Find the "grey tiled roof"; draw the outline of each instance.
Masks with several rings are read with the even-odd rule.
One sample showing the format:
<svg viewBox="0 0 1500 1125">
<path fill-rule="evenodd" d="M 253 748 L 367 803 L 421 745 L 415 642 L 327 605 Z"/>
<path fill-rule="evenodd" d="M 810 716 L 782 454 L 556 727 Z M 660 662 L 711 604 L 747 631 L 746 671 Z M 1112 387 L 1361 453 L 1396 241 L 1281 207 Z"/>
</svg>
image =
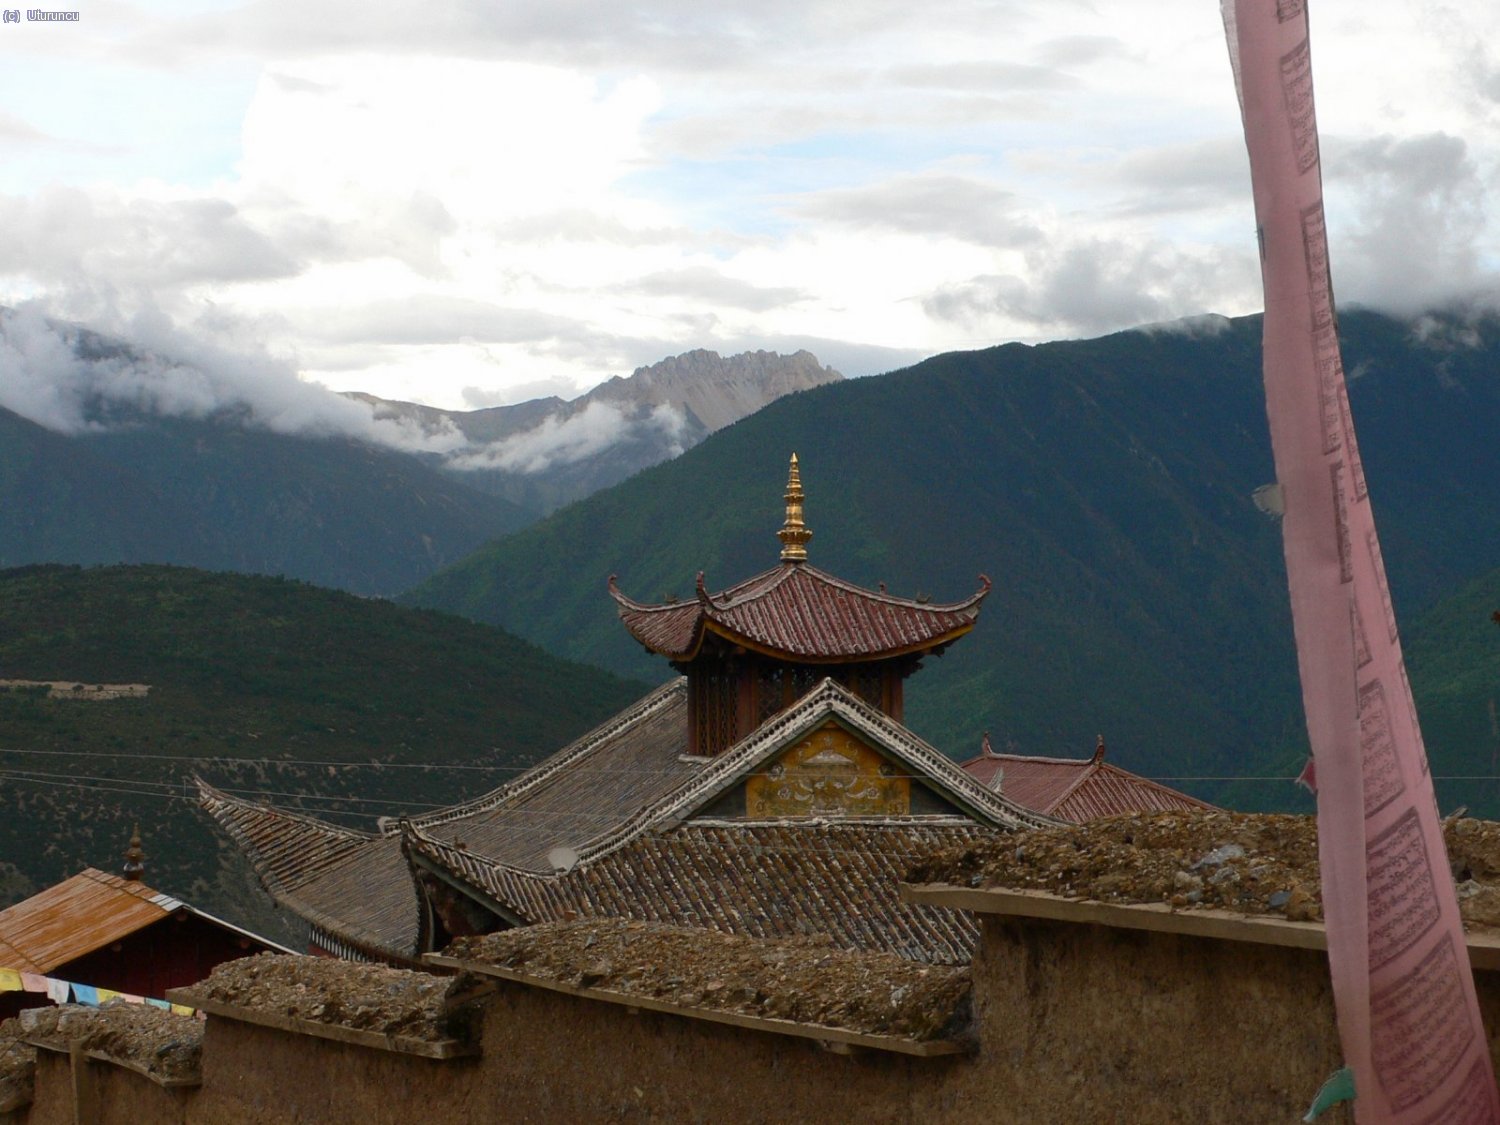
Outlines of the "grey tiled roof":
<svg viewBox="0 0 1500 1125">
<path fill-rule="evenodd" d="M 461 851 L 414 828 L 407 844 L 414 861 L 462 882 L 479 898 L 528 923 L 595 917 L 621 918 L 708 928 L 757 938 L 825 934 L 840 948 L 880 951 L 931 963 L 964 964 L 970 960 L 979 930 L 968 913 L 903 903 L 897 887 L 908 865 L 933 851 L 994 836 L 998 830 L 967 822 L 895 821 L 865 823 L 777 822 L 773 823 L 691 822 L 664 834 L 645 833 L 600 859 L 562 874 L 539 875 L 507 867 L 470 849 Z"/>
<path fill-rule="evenodd" d="M 510 783 L 476 799 L 414 818 L 412 822 L 431 834 L 467 846 L 518 868 L 548 873 L 547 853 L 557 846 L 582 847 L 614 831 L 644 807 L 651 807 L 705 769 L 705 760 L 684 758 L 687 747 L 687 682 L 679 678 L 641 700 L 621 714 Z M 382 822 L 383 831 L 394 832 L 394 822 Z"/>
<path fill-rule="evenodd" d="M 654 692 L 513 781 L 471 801 L 426 814 L 415 822 L 440 838 L 479 847 L 522 870 L 551 871 L 546 854 L 559 843 L 582 844 L 616 829 L 635 812 L 681 785 L 705 764 L 700 760 L 681 760 L 686 741 L 686 681 L 678 680 Z M 378 833 L 366 833 L 230 796 L 200 780 L 200 803 L 239 845 L 274 898 L 321 929 L 358 947 L 398 958 L 419 952 L 419 901 L 395 821 L 381 821 Z"/>
<path fill-rule="evenodd" d="M 895 899 L 898 877 L 918 852 L 1000 829 L 1055 823 L 984 786 L 897 722 L 827 678 L 799 701 L 713 760 L 686 757 L 686 689 L 684 680 L 667 685 L 520 777 L 480 798 L 402 822 L 384 821 L 378 834 L 365 834 L 232 798 L 204 785 L 203 804 L 240 844 L 276 898 L 335 937 L 409 957 L 421 941 L 417 892 L 402 848 L 404 839 L 413 861 L 448 875 L 506 916 L 540 921 L 569 911 L 705 925 L 745 933 L 827 932 L 849 948 L 876 948 L 927 960 L 966 960 L 974 932 L 968 922 L 905 907 Z M 788 746 L 834 720 L 897 763 L 965 815 L 762 823 L 693 821 L 712 803 Z M 566 878 L 554 876 L 550 853 L 565 846 L 578 863 Z"/>
<path fill-rule="evenodd" d="M 274 899 L 320 928 L 371 954 L 405 957 L 417 952 L 419 929 L 419 904 L 399 837 L 368 834 L 229 796 L 199 779 L 200 803 L 240 847 Z"/>
</svg>

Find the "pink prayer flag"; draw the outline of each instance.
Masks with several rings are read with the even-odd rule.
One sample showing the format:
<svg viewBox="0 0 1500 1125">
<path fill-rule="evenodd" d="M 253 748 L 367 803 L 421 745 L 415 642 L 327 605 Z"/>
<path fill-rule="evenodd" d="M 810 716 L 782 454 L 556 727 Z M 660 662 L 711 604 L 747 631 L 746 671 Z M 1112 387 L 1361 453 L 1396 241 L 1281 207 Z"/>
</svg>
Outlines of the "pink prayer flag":
<svg viewBox="0 0 1500 1125">
<path fill-rule="evenodd" d="M 39 993 L 48 992 L 46 976 L 22 971 L 21 976 L 23 988 L 26 992 Z"/>
<path fill-rule="evenodd" d="M 1351 415 L 1339 349 L 1325 229 L 1305 0 L 1222 0 L 1249 153 L 1265 293 L 1264 376 L 1275 466 L 1284 499 L 1283 535 L 1304 706 L 1315 765 L 1321 875 L 1330 964 L 1342 1048 L 1355 1077 L 1355 1115 L 1360 1123 L 1500 1123 L 1500 1107 L 1418 721 L 1408 682 Z"/>
</svg>

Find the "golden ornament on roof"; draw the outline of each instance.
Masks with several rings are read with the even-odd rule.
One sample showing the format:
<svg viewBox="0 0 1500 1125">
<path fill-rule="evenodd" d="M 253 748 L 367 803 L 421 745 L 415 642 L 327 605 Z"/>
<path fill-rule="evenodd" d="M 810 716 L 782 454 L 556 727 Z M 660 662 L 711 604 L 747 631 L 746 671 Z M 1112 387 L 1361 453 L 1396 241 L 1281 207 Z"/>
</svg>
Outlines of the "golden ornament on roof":
<svg viewBox="0 0 1500 1125">
<path fill-rule="evenodd" d="M 803 523 L 803 504 L 804 496 L 800 481 L 798 458 L 795 452 L 791 454 L 787 489 L 784 496 L 786 507 L 785 523 L 777 535 L 783 545 L 780 555 L 781 561 L 796 563 L 806 561 L 807 557 L 806 545 L 813 533 Z"/>
</svg>

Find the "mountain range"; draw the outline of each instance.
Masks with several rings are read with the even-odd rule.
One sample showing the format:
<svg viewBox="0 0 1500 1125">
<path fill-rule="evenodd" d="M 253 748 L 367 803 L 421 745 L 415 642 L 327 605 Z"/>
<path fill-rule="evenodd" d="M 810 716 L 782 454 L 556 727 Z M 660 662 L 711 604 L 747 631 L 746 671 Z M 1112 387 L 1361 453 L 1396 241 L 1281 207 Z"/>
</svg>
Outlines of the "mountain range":
<svg viewBox="0 0 1500 1125">
<path fill-rule="evenodd" d="M 616 483 L 641 470 L 681 454 L 707 437 L 783 396 L 844 378 L 805 350 L 788 355 L 756 350 L 725 358 L 710 350 L 697 349 L 636 370 L 629 377 L 614 377 L 575 399 L 544 398 L 513 405 L 461 412 L 356 395 L 373 406 L 377 417 L 413 423 L 431 435 L 457 430 L 468 446 L 437 460 L 463 482 L 504 497 L 526 509 L 546 513 Z"/>
<path fill-rule="evenodd" d="M 452 412 L 358 396 L 360 404 L 296 379 L 290 372 L 242 372 L 219 356 L 227 371 L 203 370 L 73 325 L 51 323 L 0 309 L 0 567 L 42 563 L 157 563 L 286 576 L 366 595 L 392 595 L 556 506 L 674 455 L 714 430 L 783 394 L 841 377 L 804 351 L 788 357 L 760 351 L 724 359 L 709 351 L 694 351 L 612 380 L 573 402 L 549 399 L 480 411 Z"/>
<path fill-rule="evenodd" d="M 532 517 L 507 500 L 466 486 L 409 454 L 344 437 L 298 437 L 216 420 L 144 417 L 120 428 L 73 436 L 58 434 L 0 407 L 0 567 L 47 562 L 82 563 L 150 562 L 292 577 L 368 595 L 393 595 L 486 541 L 528 523 Z"/>
<path fill-rule="evenodd" d="M 69 437 L 0 413 L 0 563 L 166 557 L 198 566 L 274 570 L 373 594 L 411 588 L 401 600 L 500 625 L 551 652 L 645 682 L 671 674 L 624 634 L 604 587 L 608 575 L 640 601 L 692 596 L 697 572 L 714 591 L 776 564 L 787 455 L 801 455 L 814 564 L 867 586 L 947 601 L 994 582 L 977 629 L 911 680 L 906 718 L 917 731 L 957 758 L 974 753 L 985 730 L 997 749 L 1084 756 L 1103 733 L 1114 762 L 1238 807 L 1291 807 L 1304 748 L 1278 525 L 1251 498 L 1272 476 L 1260 378 L 1259 318 L 1205 318 L 1089 340 L 951 353 L 878 378 L 824 381 L 721 428 L 684 453 L 528 524 L 531 514 L 474 487 L 440 459 L 359 441 L 274 434 L 231 418 L 133 418 L 128 425 Z M 1482 652 L 1500 637 L 1480 611 L 1500 549 L 1500 445 L 1492 439 L 1500 392 L 1500 323 L 1435 316 L 1409 322 L 1352 309 L 1340 317 L 1353 406 L 1418 699 L 1434 699 L 1428 742 L 1444 804 L 1468 803 L 1473 786 L 1440 779 L 1491 775 L 1495 736 Z M 460 444 L 488 449 L 551 424 L 559 432 L 623 388 L 566 411 L 544 399 L 533 414 L 447 413 L 376 403 L 412 427 L 470 429 Z M 633 410 L 674 410 L 706 432 L 719 415 L 674 393 L 627 395 Z M 620 385 L 691 384 L 681 371 L 645 369 Z"/>
<path fill-rule="evenodd" d="M 626 635 L 603 588 L 609 574 L 636 600 L 692 597 L 697 571 L 715 591 L 775 564 L 787 454 L 800 454 L 813 563 L 864 585 L 949 601 L 976 590 L 982 570 L 994 581 L 977 629 L 912 681 L 906 705 L 909 724 L 952 755 L 972 755 L 986 729 L 997 747 L 1082 757 L 1102 732 L 1117 763 L 1210 798 L 1229 793 L 1241 807 L 1287 807 L 1303 749 L 1279 526 L 1251 498 L 1273 475 L 1261 387 L 1259 318 L 1212 318 L 1087 340 L 949 354 L 885 376 L 829 385 L 781 400 L 674 459 L 487 546 L 404 595 L 404 600 L 499 624 L 556 652 L 642 678 L 669 674 Z M 1500 326 L 1430 318 L 1419 325 L 1351 310 L 1340 319 L 1354 411 L 1398 610 L 1414 618 L 1500 560 L 1500 375 Z M 1471 746 L 1428 742 L 1439 775 L 1469 774 Z"/>
</svg>

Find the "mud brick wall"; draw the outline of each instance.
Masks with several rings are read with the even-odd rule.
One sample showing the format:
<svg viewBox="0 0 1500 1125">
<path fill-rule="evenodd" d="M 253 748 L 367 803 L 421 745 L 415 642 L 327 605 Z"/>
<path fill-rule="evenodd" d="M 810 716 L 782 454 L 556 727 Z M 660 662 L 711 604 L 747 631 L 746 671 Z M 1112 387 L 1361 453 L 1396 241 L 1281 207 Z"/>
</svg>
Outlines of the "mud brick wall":
<svg viewBox="0 0 1500 1125">
<path fill-rule="evenodd" d="M 984 1027 L 984 1054 L 993 1069 L 1015 1079 L 1008 1090 L 992 1079 L 975 1088 L 979 1097 L 1002 1097 L 1008 1120 L 1199 1122 L 1285 1122 L 1299 1120 L 1324 1080 L 1341 1065 L 1326 954 L 1316 951 L 1090 925 L 992 916 L 985 919 L 982 947 L 974 965 L 976 1017 Z M 1338 1111 L 1319 1119 L 1332 1125 L 1348 1120 Z M 965 1099 L 959 1116 L 978 1115 Z"/>
<path fill-rule="evenodd" d="M 39 1051 L 37 1059 L 35 1099 L 31 1106 L 11 1115 L 0 1114 L 0 1122 L 12 1121 L 26 1125 L 72 1125 L 81 1120 L 97 1125 L 183 1125 L 193 1118 L 188 1115 L 193 1090 L 163 1088 L 131 1071 L 105 1062 L 91 1060 L 85 1064 L 88 1089 L 85 1093 L 82 1113 L 75 1117 L 74 1081 L 69 1056 L 51 1051 Z"/>
<path fill-rule="evenodd" d="M 98 1063 L 101 1120 L 266 1125 L 294 1122 L 440 1124 L 495 1120 L 546 1125 L 575 1121 L 688 1122 L 740 1125 L 794 1121 L 996 1123 L 1077 1122 L 1284 1122 L 1299 1119 L 1322 1081 L 1341 1064 L 1325 957 L 1321 952 L 1092 925 L 988 916 L 974 969 L 977 1051 L 969 1056 L 922 1059 L 876 1051 L 839 1056 L 807 1040 L 583 999 L 521 984 L 502 983 L 483 1009 L 481 1057 L 439 1062 L 209 1017 L 204 1041 L 201 1088 L 166 1091 L 125 1070 Z M 39 1062 L 36 1103 L 11 1118 L 19 1125 L 72 1121 L 71 1080 L 66 1057 L 44 1053 Z M 1476 975 L 1493 1049 L 1500 1020 L 1500 973 Z M 1340 1108 L 1321 1120 L 1343 1125 L 1351 1118 Z"/>
</svg>

